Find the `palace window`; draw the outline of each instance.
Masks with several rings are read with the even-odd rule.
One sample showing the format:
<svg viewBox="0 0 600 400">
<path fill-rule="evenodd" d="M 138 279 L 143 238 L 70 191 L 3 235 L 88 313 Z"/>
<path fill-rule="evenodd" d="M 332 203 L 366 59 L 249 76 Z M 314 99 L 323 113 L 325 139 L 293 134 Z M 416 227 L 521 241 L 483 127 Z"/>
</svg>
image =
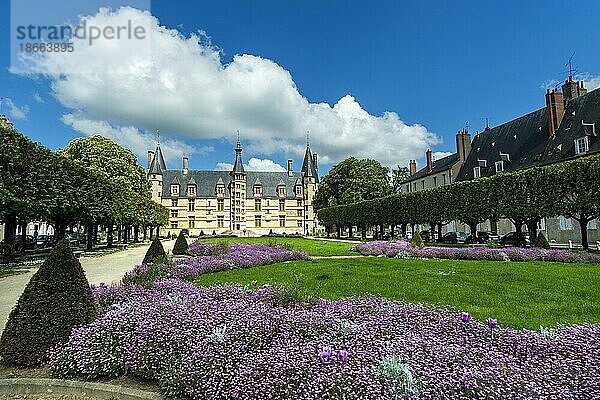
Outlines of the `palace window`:
<svg viewBox="0 0 600 400">
<path fill-rule="evenodd" d="M 255 212 L 259 212 L 262 211 L 261 202 L 261 200 L 259 199 L 255 199 L 255 205 L 254 210 Z"/>
<path fill-rule="evenodd" d="M 302 220 L 300 220 L 297 222 L 297 226 L 300 228 L 302 228 L 303 224 Z"/>
<path fill-rule="evenodd" d="M 277 191 L 279 196 L 285 196 L 286 194 L 285 186 L 278 186 Z"/>
<path fill-rule="evenodd" d="M 189 199 L 188 202 L 188 211 L 192 212 L 195 211 L 195 199 Z"/>
<path fill-rule="evenodd" d="M 597 221 L 598 220 L 594 219 L 590 221 L 589 220 L 587 228 L 591 230 L 596 230 L 597 228 Z"/>
<path fill-rule="evenodd" d="M 279 226 L 281 227 L 285 227 L 285 216 L 280 216 L 279 219 Z"/>
<path fill-rule="evenodd" d="M 217 211 L 224 211 L 224 199 L 217 199 Z"/>
<path fill-rule="evenodd" d="M 562 230 L 572 230 L 573 228 L 572 218 L 567 218 L 563 216 L 559 216 L 559 229 Z"/>
<path fill-rule="evenodd" d="M 171 202 L 171 206 L 173 207 L 177 207 L 178 205 L 178 199 L 172 199 Z"/>
<path fill-rule="evenodd" d="M 280 199 L 279 202 L 279 210 L 280 212 L 284 212 L 285 210 L 285 201 L 284 199 Z"/>
<path fill-rule="evenodd" d="M 261 216 L 255 216 L 255 227 L 261 227 L 262 223 L 262 219 Z"/>
<path fill-rule="evenodd" d="M 496 173 L 499 173 L 504 172 L 504 161 L 496 161 L 495 164 L 495 169 Z"/>
<path fill-rule="evenodd" d="M 216 194 L 224 194 L 225 190 L 225 186 L 220 184 L 216 186 Z"/>
<path fill-rule="evenodd" d="M 585 137 L 579 138 L 575 140 L 575 153 L 579 155 L 580 154 L 584 154 L 588 152 L 589 148 L 588 136 Z"/>
<path fill-rule="evenodd" d="M 303 205 L 303 204 L 302 200 L 297 200 L 297 205 L 298 207 L 302 207 Z"/>
<path fill-rule="evenodd" d="M 253 191 L 254 195 L 262 195 L 262 186 L 258 185 L 256 185 L 253 187 Z"/>
<path fill-rule="evenodd" d="M 436 187 L 437 185 L 437 178 L 435 175 L 433 178 L 433 186 Z"/>
<path fill-rule="evenodd" d="M 446 178 L 446 174 L 442 174 L 442 178 L 443 184 L 444 185 L 447 183 Z"/>
<path fill-rule="evenodd" d="M 193 216 L 189 216 L 189 228 L 195 228 L 195 217 Z"/>
<path fill-rule="evenodd" d="M 474 178 L 480 178 L 481 176 L 481 168 L 478 166 L 473 168 L 473 174 Z"/>
<path fill-rule="evenodd" d="M 196 194 L 196 185 L 189 185 L 187 188 L 187 194 L 190 196 L 195 196 Z"/>
<path fill-rule="evenodd" d="M 299 209 L 297 211 L 297 216 L 302 216 L 303 214 L 303 210 Z"/>
<path fill-rule="evenodd" d="M 174 220 L 176 221 L 171 221 L 171 228 L 174 229 L 178 228 L 178 221 Z"/>
<path fill-rule="evenodd" d="M 180 186 L 177 184 L 172 184 L 171 187 L 171 195 L 179 195 L 180 190 Z"/>
<path fill-rule="evenodd" d="M 170 213 L 171 217 L 176 218 L 178 217 L 178 210 L 176 209 L 172 209 Z"/>
<path fill-rule="evenodd" d="M 222 216 L 217 216 L 217 227 L 221 228 L 224 227 L 224 217 Z"/>
<path fill-rule="evenodd" d="M 302 196 L 302 186 L 298 185 L 295 187 L 296 195 L 297 196 Z"/>
</svg>

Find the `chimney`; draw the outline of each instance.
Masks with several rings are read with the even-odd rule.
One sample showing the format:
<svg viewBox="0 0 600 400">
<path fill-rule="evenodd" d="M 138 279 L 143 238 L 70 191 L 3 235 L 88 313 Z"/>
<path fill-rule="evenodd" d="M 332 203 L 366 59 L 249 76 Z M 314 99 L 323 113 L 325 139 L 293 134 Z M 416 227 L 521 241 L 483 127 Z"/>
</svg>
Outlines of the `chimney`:
<svg viewBox="0 0 600 400">
<path fill-rule="evenodd" d="M 290 176 L 290 178 L 293 174 L 293 160 L 289 159 L 287 162 L 287 168 L 288 176 Z"/>
<path fill-rule="evenodd" d="M 583 81 L 574 81 L 571 75 L 568 78 L 562 86 L 562 92 L 565 104 L 569 100 L 576 98 L 586 93 L 587 91 L 583 84 Z"/>
<path fill-rule="evenodd" d="M 429 148 L 426 152 L 426 163 L 427 161 L 426 169 L 427 173 L 431 173 L 433 168 L 432 152 Z"/>
<path fill-rule="evenodd" d="M 318 172 L 318 160 L 317 153 L 313 153 L 313 163 L 316 171 L 317 170 Z"/>
<path fill-rule="evenodd" d="M 148 153 L 148 170 L 149 170 L 151 165 L 154 154 L 154 152 L 149 150 Z"/>
<path fill-rule="evenodd" d="M 471 150 L 471 140 L 470 133 L 465 129 L 461 130 L 463 131 L 458 131 L 456 138 L 456 147 L 459 160 L 462 164 L 465 162 Z"/>
<path fill-rule="evenodd" d="M 563 94 L 555 89 L 552 90 L 548 89 L 546 95 L 546 103 L 548 122 L 549 132 L 549 136 L 553 136 L 558 129 L 561 123 L 564 113 L 564 107 Z"/>
<path fill-rule="evenodd" d="M 188 173 L 189 165 L 189 161 L 188 157 L 183 157 L 183 168 L 182 172 L 183 174 L 187 174 Z"/>
<path fill-rule="evenodd" d="M 416 160 L 410 160 L 409 168 L 410 174 L 410 176 L 414 176 L 416 173 Z"/>
</svg>

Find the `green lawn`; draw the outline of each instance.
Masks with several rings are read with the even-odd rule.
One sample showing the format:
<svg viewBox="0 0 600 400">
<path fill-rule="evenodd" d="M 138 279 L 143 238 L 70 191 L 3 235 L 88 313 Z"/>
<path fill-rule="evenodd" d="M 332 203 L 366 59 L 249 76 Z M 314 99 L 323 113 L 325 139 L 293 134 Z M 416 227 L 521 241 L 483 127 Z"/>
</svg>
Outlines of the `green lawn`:
<svg viewBox="0 0 600 400">
<path fill-rule="evenodd" d="M 412 303 L 423 303 L 447 305 L 472 313 L 474 317 L 483 320 L 489 317 L 497 318 L 502 325 L 517 328 L 538 329 L 540 325 L 548 327 L 560 323 L 600 322 L 600 264 L 569 264 L 538 262 L 495 262 L 444 260 L 404 260 L 368 257 L 356 259 L 325 259 L 282 263 L 242 270 L 234 270 L 204 275 L 196 281 L 198 285 L 209 285 L 227 282 L 249 283 L 255 279 L 261 283 L 288 285 L 295 281 L 295 275 L 300 276 L 304 289 L 308 293 L 332 299 L 362 294 L 367 292 Z"/>
<path fill-rule="evenodd" d="M 295 237 L 260 237 L 240 238 L 236 237 L 226 238 L 218 238 L 212 239 L 209 237 L 202 237 L 197 240 L 199 241 L 213 243 L 228 243 L 232 242 L 239 243 L 275 243 L 280 244 L 292 249 L 305 252 L 312 256 L 334 256 L 359 255 L 358 253 L 350 251 L 352 243 L 319 240 Z"/>
</svg>

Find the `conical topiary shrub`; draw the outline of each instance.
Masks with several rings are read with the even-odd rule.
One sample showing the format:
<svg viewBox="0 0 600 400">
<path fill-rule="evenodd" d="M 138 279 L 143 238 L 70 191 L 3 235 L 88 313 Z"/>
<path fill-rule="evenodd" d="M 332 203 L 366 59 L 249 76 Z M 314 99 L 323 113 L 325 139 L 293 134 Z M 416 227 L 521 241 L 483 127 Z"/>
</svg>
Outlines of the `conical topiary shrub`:
<svg viewBox="0 0 600 400">
<path fill-rule="evenodd" d="M 539 232 L 535 242 L 535 246 L 541 248 L 545 249 L 549 249 L 551 248 L 550 245 L 543 232 Z"/>
<path fill-rule="evenodd" d="M 414 232 L 411 240 L 410 241 L 411 246 L 417 248 L 422 248 L 426 245 L 425 244 L 419 232 Z"/>
<path fill-rule="evenodd" d="M 167 256 L 158 236 L 155 236 L 149 248 L 146 253 L 142 263 L 147 264 L 153 263 L 163 259 Z"/>
<path fill-rule="evenodd" d="M 185 255 L 188 248 L 188 244 L 185 235 L 182 233 L 180 233 L 175 243 L 172 251 L 173 255 Z"/>
<path fill-rule="evenodd" d="M 25 366 L 36 366 L 46 361 L 47 351 L 56 344 L 67 340 L 73 328 L 89 323 L 97 317 L 97 310 L 90 287 L 80 263 L 72 253 L 66 240 L 61 240 L 50 253 L 39 269 L 30 280 L 15 307 L 11 312 L 5 328 L 0 339 L 0 354 L 5 362 Z"/>
</svg>

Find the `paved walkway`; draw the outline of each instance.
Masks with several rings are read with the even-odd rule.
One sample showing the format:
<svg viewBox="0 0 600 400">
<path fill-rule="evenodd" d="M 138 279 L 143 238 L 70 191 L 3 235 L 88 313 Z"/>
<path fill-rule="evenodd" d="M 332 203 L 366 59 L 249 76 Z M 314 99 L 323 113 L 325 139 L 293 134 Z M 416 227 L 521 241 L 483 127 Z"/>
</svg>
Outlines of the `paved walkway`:
<svg viewBox="0 0 600 400">
<path fill-rule="evenodd" d="M 140 264 L 150 244 L 145 245 L 122 251 L 97 257 L 84 257 L 80 258 L 81 263 L 89 282 L 95 284 L 102 282 L 106 283 L 117 282 L 122 278 L 124 274 L 132 269 L 135 265 Z M 37 270 L 37 268 L 31 268 L 25 273 L 0 278 L 0 332 L 3 330 L 11 310 L 14 306 L 32 276 Z M 172 250 L 175 241 L 165 241 L 163 244 L 166 252 Z"/>
</svg>

